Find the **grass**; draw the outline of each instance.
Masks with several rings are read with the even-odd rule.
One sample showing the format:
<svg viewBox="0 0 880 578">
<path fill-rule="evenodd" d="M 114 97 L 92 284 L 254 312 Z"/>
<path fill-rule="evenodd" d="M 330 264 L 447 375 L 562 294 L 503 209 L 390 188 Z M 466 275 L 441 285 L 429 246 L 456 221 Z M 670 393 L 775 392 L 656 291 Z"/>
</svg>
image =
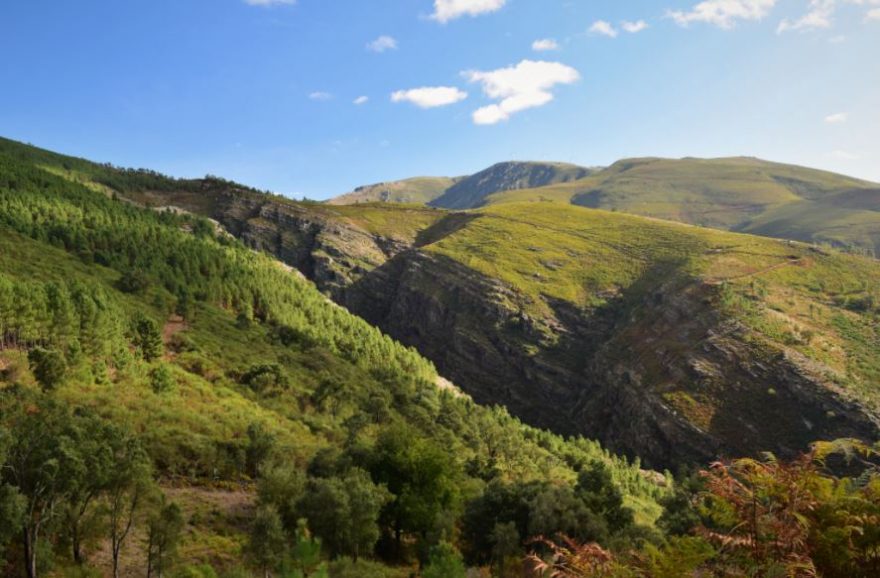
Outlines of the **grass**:
<svg viewBox="0 0 880 578">
<path fill-rule="evenodd" d="M 670 159 L 625 159 L 596 174 L 577 181 L 533 189 L 497 193 L 488 197 L 488 204 L 530 201 L 553 201 L 647 216 L 729 230 L 741 230 L 769 236 L 806 241 L 826 242 L 841 246 L 853 246 L 875 252 L 880 248 L 880 202 L 875 184 L 828 172 L 746 158 L 668 160 Z"/>
<path fill-rule="evenodd" d="M 352 192 L 333 198 L 328 203 L 332 205 L 341 205 L 380 202 L 426 204 L 443 194 L 448 189 L 456 183 L 459 179 L 447 177 L 416 177 L 403 180 L 376 184 L 361 187 Z"/>
<path fill-rule="evenodd" d="M 820 250 L 798 243 L 726 232 L 556 203 L 542 203 L 538 212 L 533 203 L 503 203 L 472 212 L 473 219 L 458 230 L 424 249 L 449 257 L 485 275 L 502 280 L 525 298 L 509 306 L 522 308 L 531 315 L 550 319 L 553 315 L 552 300 L 562 300 L 584 310 L 600 307 L 624 294 L 635 300 L 644 300 L 667 281 L 677 279 L 690 284 L 706 284 L 723 287 L 723 313 L 748 325 L 756 334 L 779 348 L 794 351 L 823 366 L 829 378 L 858 398 L 880 408 L 880 358 L 876 354 L 880 336 L 880 313 L 874 304 L 880 303 L 880 262 L 831 250 Z M 699 401 L 678 396 L 669 400 L 701 421 Z"/>
</svg>

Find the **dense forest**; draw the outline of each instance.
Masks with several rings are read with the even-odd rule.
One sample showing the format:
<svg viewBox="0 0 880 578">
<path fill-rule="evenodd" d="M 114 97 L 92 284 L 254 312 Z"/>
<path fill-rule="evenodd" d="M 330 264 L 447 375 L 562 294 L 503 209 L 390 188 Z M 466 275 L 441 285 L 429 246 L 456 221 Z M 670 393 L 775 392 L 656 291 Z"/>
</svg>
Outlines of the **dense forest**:
<svg viewBox="0 0 880 578">
<path fill-rule="evenodd" d="M 207 220 L 178 212 L 134 206 L 121 193 L 147 188 L 192 186 L 148 171 L 128 171 L 72 160 L 63 174 L 43 168 L 39 157 L 23 156 L 7 143 L 0 147 L 0 561 L 7 576 L 132 576 L 198 578 L 290 577 L 639 576 L 875 576 L 880 569 L 880 484 L 872 466 L 874 451 L 855 442 L 825 443 L 794 462 L 744 459 L 673 475 L 642 470 L 639 463 L 610 454 L 589 439 L 567 439 L 520 424 L 501 408 L 480 407 L 441 380 L 430 362 L 324 298 L 311 284 L 267 256 L 251 251 Z"/>
</svg>

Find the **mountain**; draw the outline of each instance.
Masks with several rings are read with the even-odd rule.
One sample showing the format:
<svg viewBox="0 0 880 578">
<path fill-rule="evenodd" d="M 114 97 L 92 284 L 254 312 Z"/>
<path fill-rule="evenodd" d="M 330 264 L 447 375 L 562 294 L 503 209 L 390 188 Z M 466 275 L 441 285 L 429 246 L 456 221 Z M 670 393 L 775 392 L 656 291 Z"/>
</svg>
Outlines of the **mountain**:
<svg viewBox="0 0 880 578">
<path fill-rule="evenodd" d="M 377 202 L 408 203 L 427 204 L 443 194 L 448 189 L 461 180 L 461 178 L 437 177 L 417 177 L 403 180 L 381 183 L 359 187 L 349 193 L 331 199 L 328 203 L 332 205 L 343 205 L 360 203 Z"/>
<path fill-rule="evenodd" d="M 618 211 L 710 227 L 802 241 L 829 244 L 876 254 L 880 248 L 880 185 L 824 171 L 740 157 L 716 159 L 684 159 L 676 160 L 652 158 L 623 160 L 586 178 L 573 182 L 491 195 L 487 200 L 489 204 L 530 200 L 554 200 L 592 208 Z"/>
<path fill-rule="evenodd" d="M 501 162 L 471 176 L 462 179 L 428 204 L 432 206 L 449 209 L 466 209 L 483 205 L 487 196 L 498 192 L 539 187 L 578 180 L 591 174 L 592 170 L 584 167 L 563 163 L 531 162 Z"/>
<path fill-rule="evenodd" d="M 585 435 L 658 468 L 702 462 L 720 455 L 752 455 L 767 449 L 791 457 L 815 439 L 850 437 L 873 440 L 878 434 L 877 308 L 880 266 L 876 261 L 796 243 L 703 228 L 561 203 L 501 203 L 464 213 L 382 203 L 341 206 L 295 202 L 216 181 L 182 184 L 174 191 L 155 186 L 117 192 L 122 197 L 144 206 L 169 207 L 210 217 L 247 246 L 269 252 L 300 271 L 337 302 L 406 345 L 414 346 L 478 403 L 503 405 L 527 423 L 560 433 Z"/>
<path fill-rule="evenodd" d="M 468 536 L 490 536 L 498 520 L 479 515 L 486 491 L 522 491 L 514 545 L 527 538 L 532 519 L 561 532 L 561 517 L 539 508 L 561 494 L 588 508 L 575 493 L 580 475 L 599 475 L 593 487 L 634 511 L 614 532 L 652 526 L 671 482 L 584 439 L 568 439 L 524 425 L 501 408 L 480 406 L 439 375 L 432 362 L 326 298 L 303 275 L 253 247 L 263 245 L 313 275 L 329 262 L 350 276 L 321 280 L 325 286 L 349 287 L 442 224 L 446 214 L 432 209 L 341 207 L 292 202 L 219 179 L 175 180 L 149 171 L 117 169 L 3 140 L 0 146 L 0 558 L 35 575 L 78 564 L 108 566 L 111 555 L 109 528 L 121 523 L 106 513 L 132 508 L 133 531 L 122 550 L 121 576 L 143 575 L 147 557 L 142 550 L 161 523 L 178 523 L 180 575 L 206 576 L 204 563 L 226 572 L 258 562 L 247 533 L 267 526 L 296 538 L 303 548 L 316 548 L 298 522 L 305 518 L 332 562 L 333 575 L 408 576 L 419 555 L 468 516 Z M 577 525 L 612 535 L 603 512 L 595 508 Z M 461 538 L 473 560 L 491 559 L 492 544 Z M 399 566 L 360 571 L 366 557 Z"/>
</svg>

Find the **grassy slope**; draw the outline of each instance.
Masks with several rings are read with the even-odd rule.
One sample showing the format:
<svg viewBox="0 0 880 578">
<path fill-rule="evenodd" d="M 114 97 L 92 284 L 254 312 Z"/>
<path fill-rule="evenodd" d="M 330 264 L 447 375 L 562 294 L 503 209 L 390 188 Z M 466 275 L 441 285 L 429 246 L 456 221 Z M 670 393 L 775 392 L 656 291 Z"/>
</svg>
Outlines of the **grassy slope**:
<svg viewBox="0 0 880 578">
<path fill-rule="evenodd" d="M 880 205 L 876 193 L 869 192 L 874 184 L 827 172 L 747 158 L 719 159 L 635 159 L 620 161 L 603 171 L 579 181 L 534 189 L 499 193 L 488 197 L 489 204 L 528 201 L 557 201 L 725 229 L 742 230 L 778 237 L 875 247 L 880 233 Z"/>
<path fill-rule="evenodd" d="M 524 189 L 572 181 L 582 178 L 591 172 L 591 169 L 567 163 L 545 162 L 525 162 L 516 161 L 499 163 L 468 177 L 464 178 L 451 187 L 441 196 L 431 202 L 432 205 L 449 209 L 465 209 L 483 206 L 488 196 L 501 191 Z"/>
<path fill-rule="evenodd" d="M 226 445 L 240 443 L 250 423 L 264 423 L 293 462 L 304 464 L 319 448 L 341 444 L 347 435 L 343 420 L 350 410 L 332 416 L 309 401 L 310 395 L 327 374 L 359 387 L 380 386 L 369 373 L 328 350 L 283 346 L 272 339 L 268 328 L 257 323 L 244 330 L 237 325 L 234 313 L 208 304 L 200 304 L 195 319 L 184 328 L 183 334 L 195 347 L 195 351 L 170 352 L 164 361 L 171 365 L 177 386 L 172 392 L 157 395 L 149 387 L 150 364 L 135 363 L 112 375 L 112 385 L 100 385 L 74 377 L 57 393 L 74 405 L 94 406 L 106 418 L 126 423 L 143 434 L 150 452 L 165 470 L 189 483 L 196 481 L 188 472 L 210 471 L 216 453 Z M 526 428 L 499 412 L 477 408 L 471 402 L 435 392 L 421 396 L 429 406 L 439 398 L 453 404 L 464 404 L 473 420 L 468 425 L 472 432 L 441 433 L 444 446 L 465 462 L 481 441 L 480 428 L 494 423 L 518 441 L 516 453 L 499 458 L 507 474 L 522 479 L 572 479 L 574 475 L 568 464 L 573 454 L 590 454 L 615 464 L 615 477 L 641 479 L 639 473 L 585 441 L 566 443 L 556 437 Z M 93 264 L 86 265 L 77 257 L 4 228 L 0 233 L 0 274 L 21 281 L 81 281 L 98 284 L 127 312 L 141 311 L 156 318 L 164 314 L 157 303 L 172 298 L 157 286 L 141 297 L 119 292 L 116 286 L 120 272 Z M 0 142 L 0 150 L 64 178 L 79 183 L 100 195 L 111 195 L 116 189 L 104 182 L 141 192 L 163 186 L 176 187 L 181 182 L 154 175 L 126 175 L 109 168 L 7 142 Z M 326 211 L 370 229 L 409 238 L 443 214 L 437 210 L 409 207 L 331 207 L 307 204 L 315 210 Z M 242 540 L 242 526 L 228 519 L 219 530 L 197 521 L 190 524 L 184 549 L 188 561 L 235 559 Z M 236 376 L 255 363 L 280 363 L 293 382 L 290 391 L 261 397 L 237 382 Z M 0 375 L 32 387 L 36 385 L 22 351 L 0 351 Z M 659 513 L 659 507 L 637 481 L 626 498 L 643 522 L 651 522 Z M 340 311 L 315 293 L 315 299 L 329 310 Z M 415 427 L 432 427 L 440 417 L 435 416 Z M 305 284 L 296 275 L 290 275 L 290 284 Z M 198 503 L 185 503 L 186 510 L 197 509 Z"/>
<path fill-rule="evenodd" d="M 844 307 L 870 299 L 880 303 L 880 264 L 872 260 L 834 252 L 820 252 L 800 244 L 570 206 L 559 203 L 545 203 L 538 212 L 533 203 L 505 203 L 477 211 L 478 217 L 457 232 L 428 247 L 487 275 L 505 280 L 531 298 L 531 314 L 549 315 L 545 296 L 564 300 L 583 308 L 596 307 L 633 285 L 643 273 L 667 262 L 678 273 L 704 282 L 724 285 L 728 290 L 729 315 L 737 317 L 770 340 L 830 367 L 838 383 L 876 408 L 880 406 L 880 361 L 875 354 L 880 344 L 880 327 L 876 313 L 854 311 Z"/>
<path fill-rule="evenodd" d="M 397 181 L 382 183 L 360 187 L 354 191 L 331 199 L 327 204 L 336 205 L 342 205 L 375 202 L 408 203 L 426 204 L 438 197 L 458 181 L 459 179 L 447 177 L 416 177 Z"/>
</svg>

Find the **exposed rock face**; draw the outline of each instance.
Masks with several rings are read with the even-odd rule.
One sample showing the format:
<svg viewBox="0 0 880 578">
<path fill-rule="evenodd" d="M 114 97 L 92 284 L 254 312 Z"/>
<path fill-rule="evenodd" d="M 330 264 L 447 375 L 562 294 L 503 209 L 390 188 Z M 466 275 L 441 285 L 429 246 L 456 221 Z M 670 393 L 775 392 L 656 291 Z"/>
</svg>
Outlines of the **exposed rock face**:
<svg viewBox="0 0 880 578">
<path fill-rule="evenodd" d="M 562 433 L 596 438 L 612 450 L 639 456 L 651 467 L 670 467 L 683 462 L 704 462 L 720 455 L 747 455 L 769 450 L 788 457 L 817 439 L 844 437 L 875 438 L 880 430 L 876 416 L 834 392 L 819 375 L 811 374 L 803 361 L 753 342 L 747 328 L 723 320 L 712 305 L 717 296 L 715 287 L 699 284 L 659 287 L 651 303 L 632 302 L 626 295 L 602 310 L 578 311 L 566 304 L 554 304 L 555 320 L 535 320 L 522 315 L 514 305 L 519 297 L 500 282 L 482 276 L 449 259 L 418 251 L 407 251 L 345 289 L 341 303 L 398 339 L 419 349 L 479 403 L 502 404 L 526 422 Z M 695 400 L 692 407 L 678 403 L 683 396 Z"/>
<path fill-rule="evenodd" d="M 273 202 L 266 197 L 242 195 L 229 191 L 213 194 L 210 211 L 199 198 L 174 198 L 174 204 L 206 213 L 252 247 L 268 251 L 306 275 L 335 300 L 404 343 L 415 347 L 478 403 L 503 405 L 525 422 L 561 433 L 599 439 L 608 449 L 641 457 L 646 466 L 671 467 L 683 462 L 704 462 L 720 455 L 749 455 L 768 450 L 787 457 L 818 439 L 854 437 L 870 440 L 880 438 L 880 422 L 874 413 L 837 392 L 820 367 L 770 342 L 720 313 L 719 287 L 688 277 L 666 262 L 645 273 L 644 278 L 598 308 L 580 309 L 567 302 L 545 300 L 551 313 L 539 319 L 526 314 L 525 297 L 500 281 L 482 275 L 456 261 L 422 248 L 466 225 L 473 215 L 451 212 L 408 242 L 375 235 L 342 219 L 332 219 L 308 206 Z"/>
<path fill-rule="evenodd" d="M 571 181 L 583 178 L 593 173 L 588 168 L 562 163 L 516 162 L 500 163 L 464 179 L 453 185 L 440 196 L 430 202 L 432 206 L 453 209 L 465 209 L 478 207 L 483 205 L 487 196 L 502 191 L 540 187 L 552 184 Z"/>
<path fill-rule="evenodd" d="M 344 288 L 358 280 L 361 276 L 410 246 L 398 239 L 376 236 L 355 226 L 350 226 L 303 205 L 274 202 L 267 195 L 253 195 L 231 188 L 227 189 L 211 189 L 201 193 L 176 193 L 173 200 L 176 206 L 214 219 L 233 235 L 254 249 L 272 254 L 285 263 L 297 269 L 318 285 L 321 290 L 335 296 Z"/>
</svg>

